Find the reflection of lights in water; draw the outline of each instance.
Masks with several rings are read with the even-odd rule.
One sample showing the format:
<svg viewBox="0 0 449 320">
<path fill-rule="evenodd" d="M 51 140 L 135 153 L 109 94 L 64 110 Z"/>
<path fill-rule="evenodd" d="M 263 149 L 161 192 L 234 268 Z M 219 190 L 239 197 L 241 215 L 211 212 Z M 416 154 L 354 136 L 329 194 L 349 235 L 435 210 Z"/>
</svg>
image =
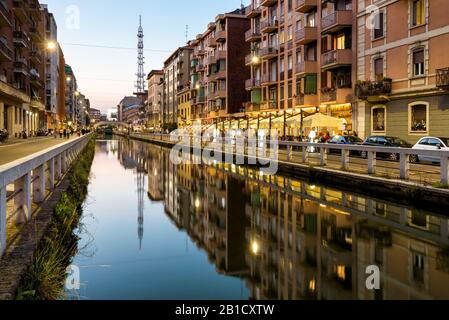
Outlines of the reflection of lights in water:
<svg viewBox="0 0 449 320">
<path fill-rule="evenodd" d="M 310 279 L 309 286 L 309 290 L 311 291 L 315 291 L 316 287 L 316 283 L 314 279 L 312 279 L 311 281 Z"/>
<path fill-rule="evenodd" d="M 327 208 L 327 206 L 323 204 L 320 204 L 320 207 L 325 208 Z"/>
<path fill-rule="evenodd" d="M 260 248 L 259 247 L 259 243 L 258 245 L 257 241 L 253 241 L 251 245 L 251 250 L 254 255 L 257 255 L 259 252 Z"/>
<path fill-rule="evenodd" d="M 315 190 L 316 188 L 316 186 L 315 185 L 311 185 L 310 188 L 311 190 Z"/>
<path fill-rule="evenodd" d="M 197 198 L 195 201 L 195 208 L 198 209 L 199 208 L 201 204 L 199 199 Z"/>
<path fill-rule="evenodd" d="M 341 265 L 337 266 L 337 277 L 342 280 L 345 280 L 346 278 L 345 267 L 344 265 Z"/>
<path fill-rule="evenodd" d="M 225 208 L 226 208 L 226 199 L 224 198 L 222 198 L 222 207 Z"/>
<path fill-rule="evenodd" d="M 169 185 L 170 190 L 173 186 L 173 184 L 170 180 Z"/>
<path fill-rule="evenodd" d="M 153 173 L 155 177 L 158 175 L 158 172 L 156 168 L 155 168 Z"/>
</svg>

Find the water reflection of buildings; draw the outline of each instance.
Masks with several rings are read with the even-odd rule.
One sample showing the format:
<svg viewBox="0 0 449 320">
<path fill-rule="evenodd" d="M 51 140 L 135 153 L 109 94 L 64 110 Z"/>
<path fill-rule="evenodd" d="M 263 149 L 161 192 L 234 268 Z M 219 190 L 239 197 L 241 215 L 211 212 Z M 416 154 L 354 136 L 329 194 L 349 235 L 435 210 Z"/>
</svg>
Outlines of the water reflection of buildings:
<svg viewBox="0 0 449 320">
<path fill-rule="evenodd" d="M 448 219 L 420 211 L 328 188 L 286 178 L 260 175 L 258 171 L 229 165 L 195 166 L 186 164 L 175 167 L 169 160 L 168 152 L 154 146 L 146 145 L 140 156 L 147 159 L 146 166 L 148 174 L 148 196 L 154 201 L 163 201 L 167 214 L 179 229 L 185 230 L 198 247 L 205 250 L 218 272 L 243 278 L 254 299 L 425 299 L 430 298 L 449 299 L 449 234 Z M 366 289 L 366 268 L 370 265 L 380 266 L 382 289 L 373 291 Z M 131 156 L 127 150 L 122 150 L 124 155 Z"/>
</svg>

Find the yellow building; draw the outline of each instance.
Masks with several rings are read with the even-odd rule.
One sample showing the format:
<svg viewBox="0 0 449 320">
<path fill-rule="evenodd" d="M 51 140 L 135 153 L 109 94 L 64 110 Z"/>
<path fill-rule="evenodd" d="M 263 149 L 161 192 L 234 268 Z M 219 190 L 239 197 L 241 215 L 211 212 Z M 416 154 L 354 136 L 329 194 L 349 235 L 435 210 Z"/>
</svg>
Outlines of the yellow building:
<svg viewBox="0 0 449 320">
<path fill-rule="evenodd" d="M 191 125 L 191 102 L 190 104 L 191 96 L 191 92 L 188 87 L 187 89 L 182 91 L 178 93 L 178 128 L 182 128 L 186 126 Z"/>
</svg>

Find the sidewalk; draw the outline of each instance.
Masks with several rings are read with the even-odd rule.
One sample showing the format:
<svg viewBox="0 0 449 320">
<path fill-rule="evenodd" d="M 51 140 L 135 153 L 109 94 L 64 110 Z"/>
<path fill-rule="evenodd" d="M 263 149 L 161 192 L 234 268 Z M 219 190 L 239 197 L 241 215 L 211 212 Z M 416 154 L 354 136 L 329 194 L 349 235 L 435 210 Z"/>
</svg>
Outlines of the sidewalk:
<svg viewBox="0 0 449 320">
<path fill-rule="evenodd" d="M 27 139 L 14 139 L 6 144 L 0 144 L 0 166 L 27 156 L 40 151 L 51 147 L 65 142 L 69 140 L 69 139 L 59 138 L 59 137 L 55 139 L 52 135 L 51 137 L 39 137 Z M 78 137 L 77 135 L 73 135 L 70 139 L 74 139 Z"/>
<path fill-rule="evenodd" d="M 12 138 L 8 139 L 8 141 L 4 143 L 0 143 L 0 148 L 2 147 L 30 143 L 38 141 L 42 141 L 46 139 L 53 138 L 51 137 L 46 136 L 44 137 L 34 137 L 26 139 L 16 138 Z"/>
</svg>

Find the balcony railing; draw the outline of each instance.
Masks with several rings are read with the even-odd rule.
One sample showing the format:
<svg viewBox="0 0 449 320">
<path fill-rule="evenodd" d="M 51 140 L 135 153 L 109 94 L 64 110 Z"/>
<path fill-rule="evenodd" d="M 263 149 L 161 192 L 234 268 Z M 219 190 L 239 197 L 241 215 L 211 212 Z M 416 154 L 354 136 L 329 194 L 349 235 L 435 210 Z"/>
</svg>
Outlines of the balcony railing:
<svg viewBox="0 0 449 320">
<path fill-rule="evenodd" d="M 28 74 L 28 67 L 25 59 L 21 59 L 14 62 L 14 72 L 17 73 Z"/>
<path fill-rule="evenodd" d="M 260 30 L 251 30 L 253 29 L 246 31 L 245 36 L 245 40 L 248 42 L 253 42 L 257 41 L 261 39 L 261 35 Z"/>
<path fill-rule="evenodd" d="M 8 10 L 4 2 L 5 1 L 0 1 L 0 27 L 3 26 L 10 26 L 11 24 L 11 14 Z"/>
<path fill-rule="evenodd" d="M 338 10 L 333 13 L 326 16 L 322 18 L 321 23 L 322 32 L 334 32 L 348 26 L 352 26 L 353 21 L 352 18 L 352 11 L 346 10 Z"/>
<path fill-rule="evenodd" d="M 269 84 L 276 83 L 278 81 L 278 77 L 277 74 L 273 73 L 274 74 L 266 74 L 262 75 L 261 83 L 264 84 Z"/>
<path fill-rule="evenodd" d="M 277 31 L 279 26 L 279 21 L 276 19 L 266 19 L 262 21 L 261 22 L 260 27 L 261 31 L 267 33 L 271 33 Z"/>
<path fill-rule="evenodd" d="M 261 86 L 261 81 L 260 79 L 252 78 L 245 81 L 245 88 L 248 90 L 252 90 L 250 89 L 256 88 Z"/>
<path fill-rule="evenodd" d="M 308 12 L 316 7 L 317 7 L 317 1 L 319 0 L 297 0 L 296 3 L 296 10 L 297 12 L 306 13 Z"/>
<path fill-rule="evenodd" d="M 251 4 L 246 9 L 245 13 L 248 18 L 254 18 L 261 15 L 261 10 L 260 6 L 256 7 L 255 5 Z"/>
<path fill-rule="evenodd" d="M 275 47 L 265 47 L 260 49 L 260 54 L 261 58 L 268 59 L 275 57 L 277 57 L 279 50 Z"/>
<path fill-rule="evenodd" d="M 224 30 L 220 30 L 222 31 L 217 31 L 214 38 L 216 42 L 222 42 L 226 41 L 226 31 Z"/>
<path fill-rule="evenodd" d="M 317 29 L 318 28 L 314 27 L 307 26 L 295 32 L 295 40 L 298 44 L 302 45 L 307 44 L 311 42 L 317 41 L 318 37 Z"/>
<path fill-rule="evenodd" d="M 324 67 L 328 68 L 332 66 L 349 65 L 353 64 L 352 63 L 352 50 L 350 49 L 339 49 L 331 51 L 324 53 L 321 57 L 322 67 Z"/>
<path fill-rule="evenodd" d="M 0 53 L 3 58 L 10 61 L 12 60 L 13 54 L 12 50 L 6 45 L 7 41 L 4 37 L 0 37 Z"/>
<path fill-rule="evenodd" d="M 382 81 L 370 82 L 370 81 L 362 83 L 358 83 L 356 86 L 356 96 L 361 99 L 365 99 L 369 97 L 373 97 L 378 96 L 391 94 L 392 90 L 392 81 L 388 79 L 386 79 Z"/>
<path fill-rule="evenodd" d="M 15 44 L 21 46 L 28 47 L 30 42 L 29 38 L 26 32 L 22 31 L 14 31 L 13 34 L 13 40 Z"/>
<path fill-rule="evenodd" d="M 296 74 L 301 74 L 318 73 L 318 68 L 317 61 L 303 61 L 296 64 Z"/>
<path fill-rule="evenodd" d="M 449 88 L 449 68 L 445 68 L 443 69 L 437 69 L 436 72 L 436 86 L 442 88 Z"/>
</svg>

